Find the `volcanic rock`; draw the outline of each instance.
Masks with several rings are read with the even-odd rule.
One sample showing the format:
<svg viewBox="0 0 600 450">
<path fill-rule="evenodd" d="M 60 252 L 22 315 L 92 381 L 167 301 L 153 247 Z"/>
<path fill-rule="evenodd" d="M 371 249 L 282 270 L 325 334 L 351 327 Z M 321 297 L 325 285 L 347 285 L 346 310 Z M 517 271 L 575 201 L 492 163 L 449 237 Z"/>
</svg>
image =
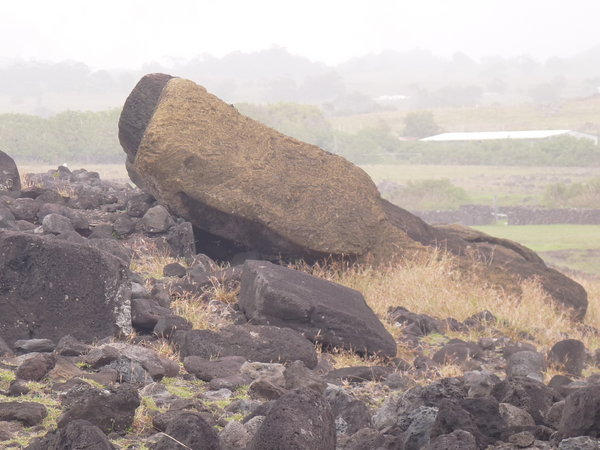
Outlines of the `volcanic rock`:
<svg viewBox="0 0 600 450">
<path fill-rule="evenodd" d="M 0 334 L 10 344 L 19 339 L 44 338 L 56 341 L 68 333 L 83 342 L 132 331 L 129 300 L 129 271 L 118 259 L 104 252 L 88 246 L 21 233 L 0 231 L 0 316 L 3 320 L 0 324 Z"/>
<path fill-rule="evenodd" d="M 305 388 L 292 391 L 282 396 L 274 403 L 261 426 L 248 446 L 246 450 L 274 450 L 278 449 L 299 450 L 334 450 L 336 446 L 336 439 L 334 419 L 331 409 L 324 397 L 311 389 Z"/>
<path fill-rule="evenodd" d="M 327 347 L 339 347 L 369 354 L 379 354 L 392 357 L 396 355 L 396 344 L 394 339 L 375 315 L 358 291 L 294 270 L 263 261 L 248 261 L 244 264 L 239 299 L 240 308 L 250 322 L 256 324 L 266 324 L 295 329 L 311 340 Z"/>
<path fill-rule="evenodd" d="M 314 368 L 318 362 L 314 347 L 310 342 L 291 329 L 272 326 L 232 325 L 215 332 L 210 330 L 201 330 L 179 331 L 175 332 L 173 339 L 179 347 L 182 357 L 195 355 L 207 359 L 216 357 L 233 356 L 242 356 L 250 361 L 269 362 L 291 362 L 299 359 L 309 368 Z"/>
<path fill-rule="evenodd" d="M 0 195 L 8 195 L 13 197 L 17 197 L 20 195 L 21 185 L 19 172 L 13 159 L 4 152 L 0 151 Z"/>
</svg>

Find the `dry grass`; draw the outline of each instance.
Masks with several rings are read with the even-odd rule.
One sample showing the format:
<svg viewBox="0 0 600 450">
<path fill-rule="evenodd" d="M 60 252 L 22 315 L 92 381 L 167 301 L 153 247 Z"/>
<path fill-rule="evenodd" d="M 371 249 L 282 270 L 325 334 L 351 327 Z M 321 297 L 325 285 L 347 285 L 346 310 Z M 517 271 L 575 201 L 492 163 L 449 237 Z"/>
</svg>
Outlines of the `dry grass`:
<svg viewBox="0 0 600 450">
<path fill-rule="evenodd" d="M 402 306 L 413 312 L 426 314 L 442 319 L 452 317 L 462 321 L 474 314 L 487 309 L 499 319 L 495 325 L 478 329 L 473 328 L 467 333 L 448 332 L 448 336 L 474 341 L 482 337 L 506 336 L 522 342 L 525 335 L 530 335 L 534 344 L 542 351 L 549 349 L 556 342 L 566 338 L 581 339 L 591 352 L 600 347 L 600 339 L 586 331 L 581 325 L 571 321 L 566 311 L 556 306 L 538 284 L 532 281 L 522 282 L 522 296 L 512 295 L 491 286 L 476 277 L 475 271 L 467 273 L 459 268 L 455 257 L 441 251 L 421 258 L 381 267 L 377 267 L 330 262 L 326 265 L 300 265 L 296 268 L 355 289 L 363 293 L 367 302 L 391 333 L 398 339 L 403 330 L 385 320 L 389 307 Z M 170 304 L 174 312 L 191 322 L 194 328 L 217 330 L 232 323 L 233 304 L 237 301 L 238 288 L 230 288 L 216 281 L 201 294 L 178 295 Z M 131 267 L 148 277 L 161 278 L 163 265 L 177 260 L 166 255 L 150 242 L 140 240 L 131 245 L 137 252 Z M 589 306 L 585 324 L 600 328 L 600 279 L 592 277 L 577 279 L 589 293 Z M 330 353 L 335 368 L 360 365 L 380 365 L 386 363 L 378 358 L 363 358 L 350 351 L 337 350 Z M 414 359 L 414 349 L 399 339 L 398 356 L 408 361 Z M 457 375 L 460 369 L 451 365 L 445 365 L 440 368 L 434 378 Z M 176 353 L 166 344 L 159 352 L 176 360 Z"/>
<path fill-rule="evenodd" d="M 338 265 L 305 267 L 301 268 L 315 275 L 355 289 L 363 293 L 367 302 L 393 335 L 399 336 L 401 330 L 384 320 L 389 307 L 402 306 L 413 312 L 431 315 L 442 319 L 452 317 L 461 321 L 478 312 L 489 309 L 499 320 L 495 327 L 500 333 L 520 341 L 524 332 L 535 336 L 535 344 L 547 347 L 567 337 L 582 340 L 591 351 L 600 345 L 597 338 L 586 333 L 570 320 L 566 312 L 552 302 L 536 282 L 522 282 L 523 295 L 519 297 L 505 293 L 488 285 L 473 274 L 466 274 L 457 268 L 456 259 L 449 254 L 439 253 L 421 260 L 406 261 L 396 265 L 378 268 L 359 266 L 342 267 Z M 588 315 L 585 322 L 600 329 L 600 281 L 591 279 L 580 280 L 588 290 L 590 303 Z M 456 336 L 473 340 L 485 336 L 492 336 L 495 332 L 491 326 L 488 330 L 472 331 L 470 335 Z"/>
<path fill-rule="evenodd" d="M 196 295 L 191 293 L 180 296 L 171 302 L 171 309 L 178 315 L 192 323 L 194 329 L 203 329 L 218 330 L 223 327 L 232 323 L 230 317 L 233 312 L 232 306 L 212 297 L 210 288 L 204 295 Z M 227 295 L 236 295 L 232 293 Z"/>
<path fill-rule="evenodd" d="M 165 265 L 176 262 L 185 265 L 183 259 L 171 257 L 166 249 L 159 248 L 155 242 L 149 239 L 142 237 L 136 237 L 135 239 L 124 241 L 122 243 L 134 252 L 130 266 L 131 270 L 135 271 L 146 278 L 159 279 L 163 278 L 163 269 Z"/>
</svg>

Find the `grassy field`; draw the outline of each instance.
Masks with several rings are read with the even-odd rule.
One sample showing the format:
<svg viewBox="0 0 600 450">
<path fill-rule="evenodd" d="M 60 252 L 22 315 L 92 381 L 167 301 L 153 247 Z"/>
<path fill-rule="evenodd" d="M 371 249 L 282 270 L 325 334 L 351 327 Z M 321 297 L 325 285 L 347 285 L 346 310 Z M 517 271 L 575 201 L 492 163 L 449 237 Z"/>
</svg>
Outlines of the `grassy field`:
<svg viewBox="0 0 600 450">
<path fill-rule="evenodd" d="M 463 108 L 440 108 L 432 109 L 434 119 L 444 131 L 493 131 L 516 130 L 549 129 L 565 129 L 586 130 L 595 134 L 600 128 L 600 96 L 595 96 L 590 98 L 565 100 L 549 107 L 542 107 L 532 104 L 501 106 L 496 105 L 492 106 Z M 395 132 L 402 133 L 404 126 L 403 120 L 408 111 L 387 111 L 385 112 L 330 118 L 334 128 L 348 132 L 355 132 L 364 127 L 374 126 L 383 121 Z"/>
<path fill-rule="evenodd" d="M 497 205 L 527 204 L 531 205 L 538 204 L 540 197 L 548 184 L 563 183 L 567 184 L 586 181 L 593 177 L 598 175 L 598 168 L 580 167 L 524 167 L 502 166 L 469 166 L 399 165 L 362 165 L 361 167 L 369 174 L 376 184 L 384 180 L 389 180 L 403 185 L 410 180 L 437 179 L 447 178 L 454 184 L 466 190 L 473 203 L 487 204 L 491 205 L 496 197 Z"/>
<path fill-rule="evenodd" d="M 473 227 L 488 234 L 518 242 L 535 251 L 549 264 L 561 267 L 593 274 L 600 275 L 600 225 L 544 225 L 510 226 L 483 226 Z"/>
</svg>

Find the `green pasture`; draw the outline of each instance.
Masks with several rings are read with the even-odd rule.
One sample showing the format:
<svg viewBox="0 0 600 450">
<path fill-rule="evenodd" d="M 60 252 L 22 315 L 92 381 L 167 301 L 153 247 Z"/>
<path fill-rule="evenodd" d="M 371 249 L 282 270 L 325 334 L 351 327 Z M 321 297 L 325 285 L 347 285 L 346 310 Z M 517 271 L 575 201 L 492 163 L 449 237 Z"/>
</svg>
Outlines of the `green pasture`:
<svg viewBox="0 0 600 450">
<path fill-rule="evenodd" d="M 494 236 L 515 241 L 537 252 L 549 264 L 574 270 L 600 275 L 600 225 L 576 225 L 559 224 L 555 225 L 501 225 L 479 226 L 473 228 Z"/>
</svg>

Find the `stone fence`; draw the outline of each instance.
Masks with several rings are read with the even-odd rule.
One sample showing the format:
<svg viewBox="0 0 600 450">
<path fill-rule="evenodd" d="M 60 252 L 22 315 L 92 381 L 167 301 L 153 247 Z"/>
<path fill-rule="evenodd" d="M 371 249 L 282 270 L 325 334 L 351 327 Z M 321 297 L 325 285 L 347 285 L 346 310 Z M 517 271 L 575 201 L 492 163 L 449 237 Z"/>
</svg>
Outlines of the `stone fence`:
<svg viewBox="0 0 600 450">
<path fill-rule="evenodd" d="M 456 223 L 471 226 L 494 224 L 500 222 L 505 222 L 509 225 L 571 224 L 600 224 L 600 209 L 567 208 L 563 209 L 551 209 L 535 207 L 517 206 L 493 207 L 482 205 L 462 205 L 458 210 L 448 211 L 414 211 L 412 212 L 428 223 Z"/>
</svg>

